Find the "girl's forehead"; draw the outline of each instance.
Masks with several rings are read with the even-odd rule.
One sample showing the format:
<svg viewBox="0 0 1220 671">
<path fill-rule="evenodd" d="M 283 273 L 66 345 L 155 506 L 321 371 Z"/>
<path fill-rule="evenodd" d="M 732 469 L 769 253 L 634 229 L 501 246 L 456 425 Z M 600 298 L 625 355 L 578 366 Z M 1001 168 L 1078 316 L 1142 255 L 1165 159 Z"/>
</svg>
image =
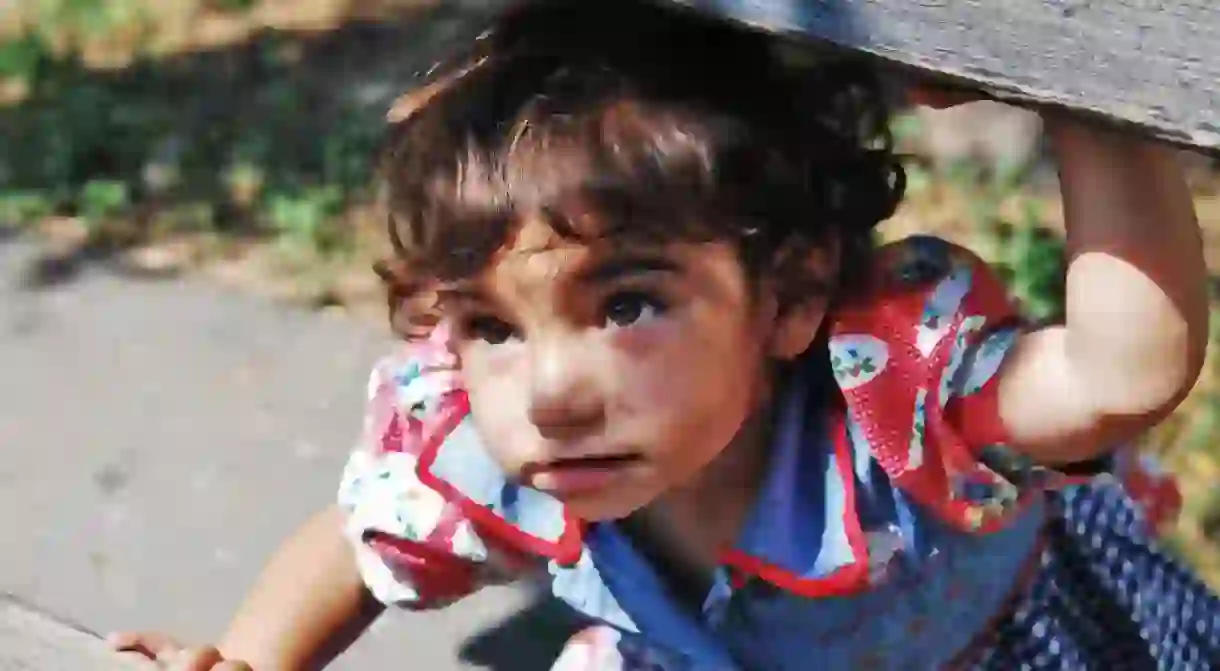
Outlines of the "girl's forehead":
<svg viewBox="0 0 1220 671">
<path fill-rule="evenodd" d="M 469 294 L 510 296 L 523 300 L 542 299 L 545 294 L 561 291 L 568 293 L 586 288 L 591 290 L 626 279 L 644 276 L 665 276 L 693 281 L 720 258 L 735 259 L 735 255 L 716 249 L 723 246 L 709 243 L 645 241 L 628 235 L 588 236 L 571 236 L 558 232 L 544 220 L 525 220 L 477 276 L 449 285 L 444 292 L 459 296 Z"/>
<path fill-rule="evenodd" d="M 510 237 L 505 246 L 505 252 L 511 255 L 521 255 L 549 250 L 557 247 L 570 246 L 579 240 L 566 240 L 558 234 L 554 227 L 540 217 L 528 217 L 523 219 L 515 229 L 515 234 Z"/>
<path fill-rule="evenodd" d="M 506 300 L 519 304 L 552 301 L 560 295 L 570 297 L 584 290 L 594 292 L 627 280 L 649 278 L 675 281 L 704 292 L 734 294 L 744 281 L 744 269 L 734 246 L 720 242 L 664 241 L 642 239 L 638 236 L 613 234 L 580 236 L 564 235 L 544 219 L 528 219 L 523 221 L 480 273 L 442 288 L 442 296 L 498 301 Z"/>
<path fill-rule="evenodd" d="M 488 299 L 494 297 L 527 300 L 540 299 L 561 285 L 567 285 L 601 260 L 625 252 L 628 246 L 608 240 L 594 238 L 588 239 L 562 235 L 542 219 L 524 219 L 511 233 L 506 241 L 490 258 L 486 266 L 472 276 L 445 283 L 440 287 L 441 295 L 450 298 Z"/>
<path fill-rule="evenodd" d="M 593 286 L 632 272 L 660 271 L 679 272 L 684 266 L 682 246 L 673 244 L 645 244 L 615 236 L 603 237 L 594 236 L 582 237 L 564 236 L 544 221 L 533 220 L 524 222 L 516 234 L 493 258 L 484 278 L 493 288 L 514 291 L 540 291 L 557 284 L 581 284 Z"/>
<path fill-rule="evenodd" d="M 486 277 L 491 281 L 530 284 L 543 284 L 556 281 L 599 254 L 605 254 L 607 245 L 602 241 L 581 239 L 562 236 L 550 225 L 539 218 L 530 218 L 523 221 L 501 250 L 494 256 Z"/>
</svg>

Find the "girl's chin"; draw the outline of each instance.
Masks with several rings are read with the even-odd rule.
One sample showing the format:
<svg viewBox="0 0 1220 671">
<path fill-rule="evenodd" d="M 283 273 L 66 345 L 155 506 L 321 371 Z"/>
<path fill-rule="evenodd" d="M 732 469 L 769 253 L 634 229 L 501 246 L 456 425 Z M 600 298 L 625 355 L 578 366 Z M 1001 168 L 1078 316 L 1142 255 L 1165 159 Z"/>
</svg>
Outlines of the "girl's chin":
<svg viewBox="0 0 1220 671">
<path fill-rule="evenodd" d="M 648 501 L 633 497 L 629 500 L 625 497 L 603 496 L 574 497 L 563 501 L 569 514 L 581 520 L 592 523 L 617 521 L 626 518 L 646 505 Z"/>
</svg>

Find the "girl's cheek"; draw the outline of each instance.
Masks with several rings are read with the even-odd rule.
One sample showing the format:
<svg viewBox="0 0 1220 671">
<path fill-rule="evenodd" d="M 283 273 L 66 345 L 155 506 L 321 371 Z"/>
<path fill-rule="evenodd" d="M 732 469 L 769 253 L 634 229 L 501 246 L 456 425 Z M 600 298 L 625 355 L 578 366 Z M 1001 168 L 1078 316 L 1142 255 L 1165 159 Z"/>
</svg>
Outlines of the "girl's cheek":
<svg viewBox="0 0 1220 671">
<path fill-rule="evenodd" d="M 690 380 L 686 369 L 690 357 L 689 346 L 681 321 L 666 319 L 659 319 L 653 322 L 624 329 L 612 336 L 612 348 L 619 379 L 620 391 L 625 392 L 631 406 L 639 408 L 653 408 L 666 405 L 683 396 L 682 387 Z"/>
<path fill-rule="evenodd" d="M 609 336 L 614 347 L 624 354 L 638 356 L 643 356 L 661 350 L 681 340 L 682 323 L 678 315 L 665 315 L 649 322 L 636 324 L 609 332 Z"/>
<path fill-rule="evenodd" d="M 641 366 L 635 367 L 628 382 L 629 388 L 628 396 L 631 400 L 631 406 L 655 413 L 658 408 L 672 408 L 678 399 L 687 397 L 686 386 L 691 379 L 682 368 L 675 368 L 658 360 L 654 360 Z"/>
<path fill-rule="evenodd" d="M 524 352 L 524 346 L 520 343 L 507 343 L 494 345 L 483 343 L 468 346 L 462 356 L 464 372 L 478 376 L 487 377 L 497 377 L 513 373 L 521 360 Z"/>
</svg>

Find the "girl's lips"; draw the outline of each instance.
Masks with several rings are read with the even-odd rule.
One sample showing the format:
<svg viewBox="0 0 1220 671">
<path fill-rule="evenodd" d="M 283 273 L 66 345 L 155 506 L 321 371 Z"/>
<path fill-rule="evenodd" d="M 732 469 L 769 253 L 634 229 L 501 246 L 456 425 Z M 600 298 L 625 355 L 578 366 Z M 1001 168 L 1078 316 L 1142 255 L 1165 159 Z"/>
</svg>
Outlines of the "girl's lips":
<svg viewBox="0 0 1220 671">
<path fill-rule="evenodd" d="M 569 459 L 537 465 L 529 469 L 526 481 L 532 488 L 559 496 L 586 494 L 606 489 L 630 474 L 630 471 L 641 463 L 641 458 L 637 455 L 623 455 L 625 456 Z"/>
</svg>

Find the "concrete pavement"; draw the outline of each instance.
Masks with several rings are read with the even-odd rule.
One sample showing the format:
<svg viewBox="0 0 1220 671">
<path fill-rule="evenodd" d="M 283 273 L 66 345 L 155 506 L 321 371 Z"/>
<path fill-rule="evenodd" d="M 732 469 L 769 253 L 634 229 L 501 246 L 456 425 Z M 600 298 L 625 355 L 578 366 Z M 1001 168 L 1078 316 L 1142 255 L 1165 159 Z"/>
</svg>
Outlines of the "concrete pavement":
<svg viewBox="0 0 1220 671">
<path fill-rule="evenodd" d="M 196 642 L 214 639 L 267 556 L 294 526 L 332 499 L 342 463 L 359 427 L 362 396 L 370 363 L 389 345 L 381 329 L 338 317 L 303 312 L 194 281 L 131 279 L 100 263 L 50 284 L 27 282 L 37 252 L 29 242 L 11 236 L 0 242 L 0 527 L 6 531 L 0 558 L 0 589 L 90 630 L 158 627 Z M 387 616 L 332 669 L 545 669 L 556 648 L 555 613 L 516 588 L 490 591 L 438 614 Z"/>
</svg>

